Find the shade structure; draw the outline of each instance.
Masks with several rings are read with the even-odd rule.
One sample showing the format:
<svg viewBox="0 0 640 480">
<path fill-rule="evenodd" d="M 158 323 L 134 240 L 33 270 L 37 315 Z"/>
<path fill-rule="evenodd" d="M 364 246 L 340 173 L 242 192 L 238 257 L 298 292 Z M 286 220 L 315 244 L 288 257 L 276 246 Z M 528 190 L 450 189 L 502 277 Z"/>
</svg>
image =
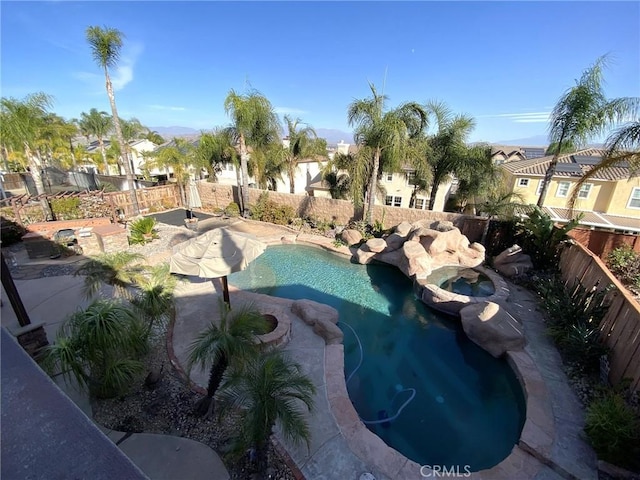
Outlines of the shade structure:
<svg viewBox="0 0 640 480">
<path fill-rule="evenodd" d="M 170 262 L 170 272 L 210 279 L 222 277 L 224 301 L 229 305 L 229 294 L 226 276 L 231 273 L 243 270 L 256 258 L 264 252 L 266 245 L 254 236 L 249 234 L 232 231 L 226 228 L 219 228 L 207 232 L 174 247 Z"/>
</svg>

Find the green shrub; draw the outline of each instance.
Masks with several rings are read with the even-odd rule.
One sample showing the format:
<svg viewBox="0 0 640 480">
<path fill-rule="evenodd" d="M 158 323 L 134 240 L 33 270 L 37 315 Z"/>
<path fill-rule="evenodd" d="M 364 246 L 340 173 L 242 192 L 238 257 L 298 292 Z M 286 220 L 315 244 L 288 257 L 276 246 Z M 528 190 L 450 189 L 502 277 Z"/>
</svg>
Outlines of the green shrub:
<svg viewBox="0 0 640 480">
<path fill-rule="evenodd" d="M 240 209 L 238 204 L 234 202 L 231 202 L 224 210 L 224 214 L 231 217 L 236 217 L 240 215 Z"/>
<path fill-rule="evenodd" d="M 268 198 L 268 192 L 263 192 L 260 196 L 257 203 L 251 206 L 250 209 L 251 217 L 256 220 L 283 225 L 288 225 L 294 217 L 295 213 L 292 207 L 285 205 L 279 205 Z"/>
<path fill-rule="evenodd" d="M 606 348 L 599 340 L 599 325 L 608 308 L 608 304 L 605 299 L 608 290 L 586 289 L 578 280 L 572 288 L 566 287 L 558 277 L 538 281 L 535 286 L 537 292 L 541 298 L 541 303 L 548 315 L 548 331 L 564 352 L 570 359 L 578 364 L 586 371 L 596 371 L 599 366 L 599 358 L 608 352 Z"/>
<path fill-rule="evenodd" d="M 338 248 L 343 246 L 347 246 L 347 243 L 345 242 L 340 238 L 336 238 L 333 242 L 334 247 L 336 247 Z"/>
<path fill-rule="evenodd" d="M 155 228 L 157 223 L 154 217 L 143 217 L 133 222 L 130 228 L 130 233 L 129 242 L 131 245 L 138 244 L 144 244 L 150 242 L 154 239 L 159 238 L 157 231 Z"/>
<path fill-rule="evenodd" d="M 518 225 L 518 237 L 525 253 L 529 254 L 535 266 L 540 269 L 557 268 L 561 248 L 568 238 L 568 232 L 578 225 L 582 215 L 566 224 L 561 227 L 556 227 L 554 222 L 549 215 L 536 206 L 528 213 L 528 217 Z"/>
<path fill-rule="evenodd" d="M 637 461 L 640 451 L 640 421 L 637 414 L 625 401 L 619 394 L 610 394 L 602 398 L 595 400 L 588 407 L 586 417 L 585 431 L 599 458 L 612 463 L 625 467 L 633 466 L 633 460 Z"/>
<path fill-rule="evenodd" d="M 607 259 L 607 264 L 612 273 L 622 282 L 627 285 L 640 289 L 640 253 L 635 252 L 630 245 L 625 245 L 615 249 L 608 254 Z"/>
<path fill-rule="evenodd" d="M 82 213 L 80 209 L 80 198 L 55 198 L 50 201 L 53 214 L 57 220 L 66 220 L 82 218 Z"/>
</svg>

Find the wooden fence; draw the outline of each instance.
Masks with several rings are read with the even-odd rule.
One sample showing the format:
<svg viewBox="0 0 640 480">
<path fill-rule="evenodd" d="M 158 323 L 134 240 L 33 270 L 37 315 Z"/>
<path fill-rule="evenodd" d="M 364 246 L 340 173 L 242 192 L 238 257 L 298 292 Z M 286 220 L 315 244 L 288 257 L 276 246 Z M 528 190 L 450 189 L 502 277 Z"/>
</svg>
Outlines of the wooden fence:
<svg viewBox="0 0 640 480">
<path fill-rule="evenodd" d="M 182 205 L 177 185 L 173 184 L 133 190 L 135 191 L 140 213 L 144 214 L 155 211 L 171 209 Z M 118 213 L 128 218 L 134 215 L 133 206 L 129 191 L 114 192 L 105 193 L 105 197 L 114 207 Z"/>
<path fill-rule="evenodd" d="M 608 296 L 610 303 L 608 310 L 600 325 L 601 337 L 606 346 L 610 349 L 609 361 L 610 365 L 609 379 L 613 386 L 628 378 L 631 382 L 630 387 L 634 390 L 640 390 L 640 304 L 635 300 L 627 289 L 614 277 L 600 258 L 582 245 L 575 243 L 564 249 L 561 255 L 560 267 L 565 284 L 574 284 L 577 278 L 588 289 L 595 288 L 603 289 L 610 285 L 615 287 Z"/>
<path fill-rule="evenodd" d="M 625 244 L 630 246 L 635 251 L 640 253 L 640 235 L 634 235 L 587 229 L 581 228 L 576 228 L 569 232 L 569 235 L 596 255 L 605 260 L 609 252 Z"/>
</svg>

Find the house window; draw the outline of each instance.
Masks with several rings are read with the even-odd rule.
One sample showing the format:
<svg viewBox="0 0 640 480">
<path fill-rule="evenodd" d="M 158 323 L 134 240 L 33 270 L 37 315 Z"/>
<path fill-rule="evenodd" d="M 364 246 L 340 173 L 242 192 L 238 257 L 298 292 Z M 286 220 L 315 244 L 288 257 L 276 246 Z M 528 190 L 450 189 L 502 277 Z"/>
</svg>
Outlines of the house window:
<svg viewBox="0 0 640 480">
<path fill-rule="evenodd" d="M 402 197 L 387 195 L 385 198 L 385 205 L 389 206 L 400 207 L 401 205 Z"/>
<path fill-rule="evenodd" d="M 557 197 L 567 197 L 570 187 L 570 183 L 568 182 L 559 182 L 556 194 Z"/>
<path fill-rule="evenodd" d="M 583 199 L 587 199 L 589 196 L 590 191 L 592 186 L 592 184 L 583 184 L 580 189 L 578 193 L 578 198 Z"/>
<path fill-rule="evenodd" d="M 416 173 L 417 172 L 407 172 L 406 175 L 407 185 L 415 185 Z"/>
<path fill-rule="evenodd" d="M 520 178 L 518 181 L 518 186 L 521 187 L 528 187 L 529 185 L 529 179 L 527 178 Z"/>
<path fill-rule="evenodd" d="M 385 179 L 386 182 L 392 182 L 393 180 L 393 173 L 383 173 L 383 175 Z"/>
<path fill-rule="evenodd" d="M 417 209 L 423 210 L 424 208 L 425 203 L 425 199 L 421 198 L 416 198 L 414 202 L 414 208 Z"/>
<path fill-rule="evenodd" d="M 544 179 L 539 181 L 536 193 L 537 196 L 539 196 L 542 192 L 543 187 L 544 183 Z"/>
<path fill-rule="evenodd" d="M 640 209 L 640 187 L 634 187 L 632 191 L 629 201 L 628 206 L 628 208 L 635 208 Z"/>
</svg>

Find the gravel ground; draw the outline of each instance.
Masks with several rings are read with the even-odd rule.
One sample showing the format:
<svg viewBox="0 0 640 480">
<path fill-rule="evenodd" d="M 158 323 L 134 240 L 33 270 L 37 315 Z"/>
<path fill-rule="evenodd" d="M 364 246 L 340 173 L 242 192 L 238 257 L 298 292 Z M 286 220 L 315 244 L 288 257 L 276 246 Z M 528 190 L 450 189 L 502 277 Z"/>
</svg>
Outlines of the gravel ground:
<svg viewBox="0 0 640 480">
<path fill-rule="evenodd" d="M 207 445 L 220 454 L 229 472 L 232 479 L 252 479 L 252 470 L 246 456 L 240 459 L 234 459 L 227 455 L 233 435 L 236 416 L 227 415 L 219 422 L 215 414 L 212 419 L 204 419 L 193 414 L 193 406 L 201 396 L 191 391 L 178 373 L 174 371 L 169 362 L 166 349 L 165 337 L 162 333 L 153 339 L 151 350 L 146 360 L 147 370 L 162 368 L 161 380 L 151 389 L 144 386 L 144 377 L 141 378 L 127 395 L 119 398 L 93 401 L 92 406 L 95 420 L 105 427 L 120 431 L 137 433 L 142 432 L 175 435 L 198 441 Z M 282 458 L 272 449 L 269 453 L 268 479 L 291 480 L 295 478 Z"/>
</svg>

